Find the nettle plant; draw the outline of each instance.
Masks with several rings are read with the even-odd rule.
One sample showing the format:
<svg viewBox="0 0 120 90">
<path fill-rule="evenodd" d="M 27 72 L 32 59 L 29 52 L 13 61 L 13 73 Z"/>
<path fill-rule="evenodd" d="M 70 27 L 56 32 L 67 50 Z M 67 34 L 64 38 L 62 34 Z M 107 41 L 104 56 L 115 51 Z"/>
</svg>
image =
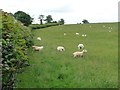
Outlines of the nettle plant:
<svg viewBox="0 0 120 90">
<path fill-rule="evenodd" d="M 28 64 L 28 59 L 27 52 L 29 47 L 33 44 L 32 40 L 32 36 L 31 31 L 28 27 L 25 26 L 14 18 L 12 14 L 2 11 L 0 13 L 2 13 L 2 86 L 3 90 L 5 88 L 12 88 L 14 85 L 15 80 L 15 76 L 19 71 L 22 68 L 28 65 L 29 63 Z"/>
</svg>

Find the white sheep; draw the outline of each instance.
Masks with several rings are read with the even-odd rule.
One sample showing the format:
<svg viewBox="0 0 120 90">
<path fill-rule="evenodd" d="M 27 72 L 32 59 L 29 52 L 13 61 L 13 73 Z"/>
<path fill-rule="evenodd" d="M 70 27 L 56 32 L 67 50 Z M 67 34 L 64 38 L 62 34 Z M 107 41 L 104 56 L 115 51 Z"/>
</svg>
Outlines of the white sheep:
<svg viewBox="0 0 120 90">
<path fill-rule="evenodd" d="M 67 33 L 64 33 L 64 37 L 66 34 Z"/>
<path fill-rule="evenodd" d="M 84 36 L 86 37 L 88 35 L 85 34 Z"/>
<path fill-rule="evenodd" d="M 84 34 L 82 34 L 82 37 L 84 37 Z"/>
<path fill-rule="evenodd" d="M 111 27 L 108 27 L 108 29 L 111 29 Z"/>
<path fill-rule="evenodd" d="M 82 34 L 82 37 L 86 37 L 88 35 L 86 34 Z"/>
<path fill-rule="evenodd" d="M 105 25 L 102 26 L 105 27 Z"/>
<path fill-rule="evenodd" d="M 79 44 L 78 47 L 78 49 L 83 49 L 84 47 L 84 45 L 83 44 Z"/>
<path fill-rule="evenodd" d="M 81 51 L 77 51 L 73 53 L 73 56 L 76 57 L 83 57 L 84 53 L 86 53 L 88 51 L 84 49 L 84 50 L 80 52 Z"/>
<path fill-rule="evenodd" d="M 76 35 L 79 35 L 79 33 L 76 33 Z"/>
<path fill-rule="evenodd" d="M 35 51 L 39 51 L 43 50 L 44 46 L 32 46 L 33 50 Z"/>
<path fill-rule="evenodd" d="M 61 52 L 61 51 L 65 51 L 65 48 L 63 46 L 59 46 L 58 45 L 57 50 Z"/>
<path fill-rule="evenodd" d="M 42 39 L 39 37 L 37 37 L 37 40 L 41 41 Z"/>
</svg>

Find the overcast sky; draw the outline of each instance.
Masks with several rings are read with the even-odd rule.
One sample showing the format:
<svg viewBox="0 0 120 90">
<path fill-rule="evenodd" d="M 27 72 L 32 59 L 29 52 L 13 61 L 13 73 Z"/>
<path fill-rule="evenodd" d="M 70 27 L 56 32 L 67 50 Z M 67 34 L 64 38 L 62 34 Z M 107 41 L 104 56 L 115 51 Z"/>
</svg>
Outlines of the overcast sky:
<svg viewBox="0 0 120 90">
<path fill-rule="evenodd" d="M 92 23 L 99 22 L 117 22 L 118 20 L 118 4 L 119 0 L 0 0 L 0 9 L 4 9 L 2 10 L 5 11 L 13 13 L 13 14 L 18 11 L 23 11 L 27 13 L 32 17 L 35 18 L 34 22 L 38 23 L 38 18 L 41 14 L 46 16 L 48 15 L 52 15 L 53 20 L 56 21 L 60 20 L 62 18 L 64 19 L 66 24 L 74 24 L 82 22 L 83 19 L 87 19 L 88 21 Z"/>
</svg>

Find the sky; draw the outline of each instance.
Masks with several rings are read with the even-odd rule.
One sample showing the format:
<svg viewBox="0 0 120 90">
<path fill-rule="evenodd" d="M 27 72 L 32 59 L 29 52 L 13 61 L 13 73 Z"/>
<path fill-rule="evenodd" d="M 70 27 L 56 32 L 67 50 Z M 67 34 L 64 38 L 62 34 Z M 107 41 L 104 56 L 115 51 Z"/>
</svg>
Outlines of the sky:
<svg viewBox="0 0 120 90">
<path fill-rule="evenodd" d="M 39 23 L 38 17 L 40 16 L 38 15 L 45 15 L 45 18 L 47 15 L 51 15 L 54 21 L 57 21 L 61 19 L 62 17 L 65 21 L 65 24 L 72 24 L 81 23 L 83 19 L 85 19 L 89 21 L 90 23 L 109 22 L 118 22 L 118 4 L 119 0 L 0 0 L 0 9 L 3 9 L 3 11 L 10 12 L 14 14 L 15 12 L 19 11 L 23 11 L 28 14 L 32 17 L 34 18 L 33 24 L 34 23 Z"/>
</svg>

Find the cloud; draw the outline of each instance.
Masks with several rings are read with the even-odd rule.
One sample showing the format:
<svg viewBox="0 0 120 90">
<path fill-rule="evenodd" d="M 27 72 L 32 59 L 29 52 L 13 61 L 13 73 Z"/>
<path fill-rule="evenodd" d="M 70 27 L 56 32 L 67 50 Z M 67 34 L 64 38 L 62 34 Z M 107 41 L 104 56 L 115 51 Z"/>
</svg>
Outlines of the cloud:
<svg viewBox="0 0 120 90">
<path fill-rule="evenodd" d="M 48 12 L 55 13 L 68 13 L 73 12 L 73 9 L 69 6 L 71 5 L 63 5 L 65 6 L 57 7 L 56 7 L 49 9 L 44 10 L 44 12 L 50 13 Z"/>
<path fill-rule="evenodd" d="M 79 22 L 83 19 L 87 19 L 91 21 L 89 22 L 101 22 L 114 21 L 118 21 L 118 1 L 120 0 L 1 0 L 0 5 L 0 9 L 4 9 L 2 10 L 13 13 L 17 12 L 19 10 L 23 11 L 33 16 L 33 14 L 37 21 L 39 15 L 42 14 L 46 16 L 47 15 L 52 15 L 53 17 L 53 19 L 58 20 L 61 18 L 63 18 L 64 19 L 66 23 L 75 23 Z"/>
</svg>

